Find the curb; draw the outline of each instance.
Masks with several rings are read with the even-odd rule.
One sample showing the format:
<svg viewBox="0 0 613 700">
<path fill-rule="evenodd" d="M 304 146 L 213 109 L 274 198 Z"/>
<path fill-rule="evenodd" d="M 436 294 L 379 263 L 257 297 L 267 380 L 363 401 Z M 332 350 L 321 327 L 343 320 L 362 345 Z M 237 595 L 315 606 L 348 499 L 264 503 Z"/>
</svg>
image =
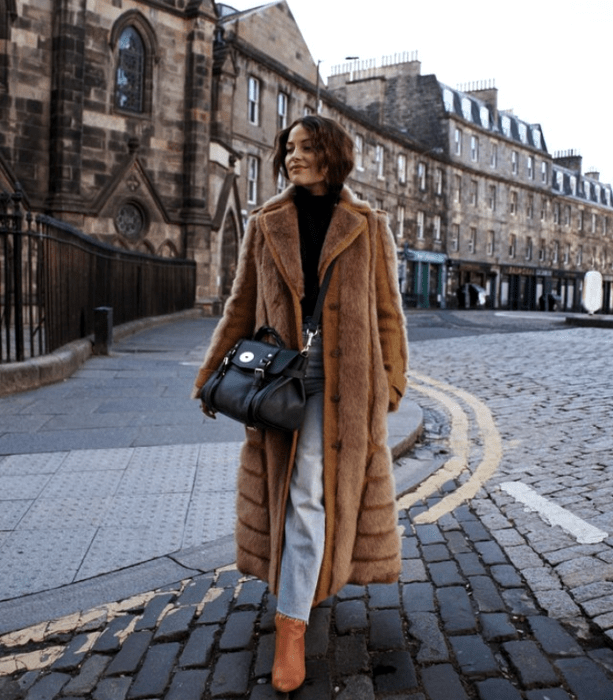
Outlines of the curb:
<svg viewBox="0 0 613 700">
<path fill-rule="evenodd" d="M 68 343 L 52 353 L 19 362 L 0 365 L 0 397 L 31 390 L 66 379 L 79 369 L 92 354 L 93 337 L 89 337 Z M 196 308 L 170 314 L 136 320 L 113 328 L 113 340 L 121 340 L 140 331 L 180 320 L 203 317 L 202 309 Z"/>
<path fill-rule="evenodd" d="M 234 563 L 235 559 L 234 535 L 230 534 L 198 546 L 180 550 L 151 560 L 52 589 L 5 600 L 0 603 L 0 635 L 27 628 L 33 625 L 116 602 L 197 576 Z M 397 499 L 440 466 L 434 462 L 426 471 L 417 471 L 410 465 L 394 465 Z M 413 402 L 414 418 L 421 417 L 411 433 L 391 447 L 394 462 L 407 453 L 413 446 L 423 430 L 423 411 Z"/>
<path fill-rule="evenodd" d="M 565 320 L 566 324 L 571 326 L 584 327 L 613 328 L 613 320 L 611 317 L 585 316 L 567 316 Z"/>
</svg>

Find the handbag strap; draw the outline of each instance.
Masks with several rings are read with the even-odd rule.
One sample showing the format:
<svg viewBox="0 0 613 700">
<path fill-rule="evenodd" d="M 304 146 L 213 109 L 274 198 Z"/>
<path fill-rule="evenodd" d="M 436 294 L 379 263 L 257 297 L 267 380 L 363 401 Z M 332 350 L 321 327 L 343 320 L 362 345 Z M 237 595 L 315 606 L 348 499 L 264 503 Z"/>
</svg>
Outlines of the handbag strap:
<svg viewBox="0 0 613 700">
<path fill-rule="evenodd" d="M 333 270 L 336 263 L 336 257 L 329 265 L 322 281 L 313 313 L 307 325 L 307 342 L 302 352 L 303 355 L 307 355 L 312 343 L 313 338 L 318 334 L 318 328 L 322 313 L 324 301 L 330 282 Z"/>
</svg>

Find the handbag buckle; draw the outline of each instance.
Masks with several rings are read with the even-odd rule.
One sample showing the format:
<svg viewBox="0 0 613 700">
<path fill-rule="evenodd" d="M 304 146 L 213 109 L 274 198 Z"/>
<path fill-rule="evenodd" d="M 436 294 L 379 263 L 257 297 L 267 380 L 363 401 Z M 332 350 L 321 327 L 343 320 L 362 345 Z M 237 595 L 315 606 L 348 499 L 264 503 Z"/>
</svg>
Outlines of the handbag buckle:
<svg viewBox="0 0 613 700">
<path fill-rule="evenodd" d="M 272 363 L 272 359 L 275 355 L 269 354 L 267 358 L 262 358 L 260 361 L 260 365 L 254 369 L 254 375 L 256 379 L 256 384 L 259 385 L 264 379 L 266 371 Z"/>
</svg>

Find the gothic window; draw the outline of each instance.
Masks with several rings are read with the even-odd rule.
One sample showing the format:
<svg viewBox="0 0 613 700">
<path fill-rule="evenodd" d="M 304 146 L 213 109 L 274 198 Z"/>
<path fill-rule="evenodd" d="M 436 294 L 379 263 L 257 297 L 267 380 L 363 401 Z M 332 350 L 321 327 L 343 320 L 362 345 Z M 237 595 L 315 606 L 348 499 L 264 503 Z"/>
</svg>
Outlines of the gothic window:
<svg viewBox="0 0 613 700">
<path fill-rule="evenodd" d="M 148 21 L 138 11 L 130 10 L 117 20 L 112 30 L 110 44 L 115 56 L 115 78 L 113 102 L 115 109 L 133 114 L 148 115 L 151 111 L 154 70 L 154 66 L 158 59 L 157 43 L 154 31 Z"/>
<path fill-rule="evenodd" d="M 116 106 L 123 110 L 141 113 L 143 109 L 143 96 L 144 80 L 145 50 L 143 42 L 139 34 L 131 25 L 124 29 L 119 38 L 116 79 Z"/>
</svg>

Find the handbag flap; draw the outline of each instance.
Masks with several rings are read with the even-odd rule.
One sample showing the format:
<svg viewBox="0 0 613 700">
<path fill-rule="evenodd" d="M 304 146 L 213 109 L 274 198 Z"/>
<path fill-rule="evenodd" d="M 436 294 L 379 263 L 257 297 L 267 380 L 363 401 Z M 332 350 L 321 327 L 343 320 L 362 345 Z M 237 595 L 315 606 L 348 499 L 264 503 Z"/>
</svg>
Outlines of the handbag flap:
<svg viewBox="0 0 613 700">
<path fill-rule="evenodd" d="M 252 371 L 260 367 L 268 366 L 266 370 L 267 374 L 280 374 L 294 363 L 297 357 L 301 357 L 299 351 L 280 347 L 256 340 L 243 339 L 236 346 L 235 351 L 230 361 L 235 366 L 242 369 Z"/>
<path fill-rule="evenodd" d="M 239 368 L 253 371 L 268 364 L 274 359 L 280 348 L 264 342 L 247 339 L 243 339 L 237 343 L 231 358 L 231 363 Z"/>
</svg>

